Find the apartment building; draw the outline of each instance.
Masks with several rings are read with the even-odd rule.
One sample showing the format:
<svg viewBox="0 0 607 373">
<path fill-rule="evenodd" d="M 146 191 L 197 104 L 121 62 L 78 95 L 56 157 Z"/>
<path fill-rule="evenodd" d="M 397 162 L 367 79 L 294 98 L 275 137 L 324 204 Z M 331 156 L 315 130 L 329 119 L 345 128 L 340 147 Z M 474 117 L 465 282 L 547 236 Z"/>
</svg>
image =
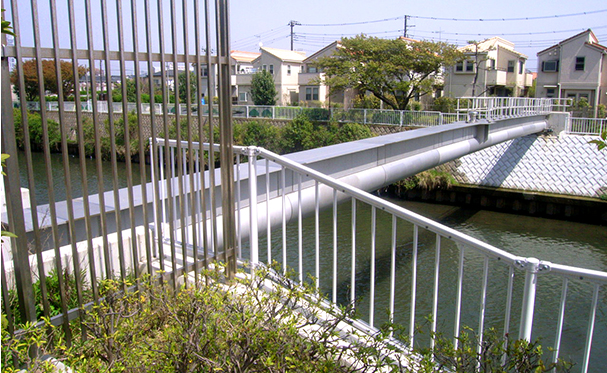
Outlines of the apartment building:
<svg viewBox="0 0 607 373">
<path fill-rule="evenodd" d="M 508 96 L 516 97 L 523 96 L 532 85 L 532 74 L 526 69 L 527 56 L 514 50 L 514 43 L 499 37 L 494 37 L 477 43 L 471 43 L 458 49 L 465 54 L 465 60 L 453 66 L 446 67 L 445 72 L 444 85 L 445 95 L 455 97 Z"/>
<path fill-rule="evenodd" d="M 538 53 L 538 75 L 536 83 L 536 97 L 585 99 L 594 107 L 595 113 L 599 104 L 607 104 L 607 47 L 600 44 L 598 39 L 590 28 Z"/>
</svg>

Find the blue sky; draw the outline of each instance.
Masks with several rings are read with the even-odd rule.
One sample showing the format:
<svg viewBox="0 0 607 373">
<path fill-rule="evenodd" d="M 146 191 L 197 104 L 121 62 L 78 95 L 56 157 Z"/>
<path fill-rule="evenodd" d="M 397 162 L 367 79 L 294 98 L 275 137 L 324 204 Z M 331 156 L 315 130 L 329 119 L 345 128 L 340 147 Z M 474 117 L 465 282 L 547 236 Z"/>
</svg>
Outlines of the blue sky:
<svg viewBox="0 0 607 373">
<path fill-rule="evenodd" d="M 470 0 L 465 2 L 452 2 L 432 0 L 419 1 L 373 0 L 309 0 L 300 2 L 279 0 L 230 0 L 231 49 L 257 52 L 260 43 L 269 47 L 290 49 L 290 28 L 287 24 L 292 20 L 302 24 L 295 27 L 295 49 L 304 51 L 309 55 L 343 36 L 353 36 L 361 33 L 384 38 L 394 38 L 403 34 L 404 16 L 408 14 L 408 36 L 418 39 L 440 40 L 464 46 L 468 40 L 481 40 L 494 36 L 500 36 L 515 43 L 515 48 L 529 57 L 527 67 L 535 71 L 537 62 L 536 52 L 591 27 L 603 44 L 607 46 L 607 4 L 604 0 L 550 1 L 511 0 L 507 1 Z M 30 0 L 14 0 L 19 7 L 22 45 L 33 46 L 33 29 L 31 25 Z M 68 9 L 65 0 L 57 0 L 57 28 L 61 47 L 70 48 Z M 41 46 L 52 46 L 51 18 L 48 0 L 39 0 Z M 76 37 L 78 48 L 87 48 L 86 35 L 86 20 L 83 0 L 74 0 Z M 115 1 L 108 0 L 107 19 L 110 50 L 118 50 L 117 15 Z M 93 29 L 95 49 L 102 49 L 101 18 L 100 0 L 91 0 L 93 11 Z M 132 50 L 132 30 L 129 26 L 131 10 L 130 0 L 121 0 L 125 25 L 123 37 L 125 50 Z M 183 3 L 189 4 L 185 12 L 191 31 L 194 23 L 193 0 L 175 0 L 179 31 L 183 26 Z M 140 49 L 145 50 L 144 0 L 136 0 Z M 170 14 L 170 0 L 162 0 L 165 26 L 165 51 L 171 51 Z M 152 17 L 151 30 L 154 40 L 158 39 L 158 21 L 157 0 L 149 0 Z M 8 10 L 7 19 L 11 19 L 11 0 L 5 0 L 4 7 Z M 189 53 L 195 53 L 192 30 L 189 42 Z M 178 52 L 183 52 L 183 39 L 177 38 Z M 540 19 L 512 21 L 527 17 Z M 127 65 L 127 73 L 131 73 L 134 67 Z M 112 65 L 112 72 L 117 74 L 116 65 Z M 156 52 L 159 48 L 156 41 L 153 47 Z M 564 15 L 584 13 L 588 14 L 573 16 Z M 493 22 L 489 19 L 506 19 Z M 329 23 L 334 26 L 318 26 Z"/>
<path fill-rule="evenodd" d="M 500 36 L 515 43 L 515 48 L 529 57 L 528 67 L 534 70 L 538 61 L 535 53 L 588 28 L 592 28 L 603 44 L 607 44 L 607 12 L 567 17 L 551 17 L 557 15 L 573 14 L 607 9 L 606 1 L 590 0 L 566 1 L 529 1 L 517 0 L 501 1 L 473 0 L 464 2 L 427 0 L 423 1 L 370 0 L 312 0 L 297 2 L 274 0 L 231 0 L 231 36 L 233 49 L 256 51 L 260 41 L 265 46 L 290 49 L 290 28 L 288 24 L 291 20 L 298 21 L 303 26 L 295 26 L 295 49 L 306 51 L 308 55 L 342 36 L 351 36 L 361 33 L 379 37 L 395 37 L 403 34 L 405 15 L 411 15 L 408 25 L 415 25 L 408 30 L 409 36 L 418 39 L 442 40 L 463 46 L 469 40 L 481 40 L 494 36 Z M 552 18 L 520 21 L 479 21 L 479 19 L 503 19 L 536 17 L 548 16 Z M 337 24 L 375 21 L 389 19 L 389 21 L 352 25 L 328 26 L 305 26 L 309 24 Z M 459 19 L 454 21 L 427 19 L 432 18 Z M 464 21 L 464 19 L 474 19 L 477 21 Z"/>
</svg>

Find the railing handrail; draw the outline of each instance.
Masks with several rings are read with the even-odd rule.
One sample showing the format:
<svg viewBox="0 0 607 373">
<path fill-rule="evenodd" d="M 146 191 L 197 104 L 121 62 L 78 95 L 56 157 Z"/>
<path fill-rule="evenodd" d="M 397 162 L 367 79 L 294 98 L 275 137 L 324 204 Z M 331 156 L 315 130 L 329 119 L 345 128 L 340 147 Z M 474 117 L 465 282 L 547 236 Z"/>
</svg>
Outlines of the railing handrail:
<svg viewBox="0 0 607 373">
<path fill-rule="evenodd" d="M 374 195 L 366 192 L 291 160 L 263 148 L 256 147 L 260 155 L 269 159 L 274 162 L 327 185 L 361 201 L 408 221 L 416 225 L 466 245 L 494 258 L 503 260 L 512 265 L 519 265 L 529 258 L 512 254 L 432 220 Z M 580 276 L 607 284 L 607 272 L 593 270 L 577 267 L 557 264 L 540 260 L 540 263 L 547 265 L 555 272 L 565 275 L 574 276 Z M 249 147 L 240 147 L 239 151 L 244 154 Z"/>
</svg>

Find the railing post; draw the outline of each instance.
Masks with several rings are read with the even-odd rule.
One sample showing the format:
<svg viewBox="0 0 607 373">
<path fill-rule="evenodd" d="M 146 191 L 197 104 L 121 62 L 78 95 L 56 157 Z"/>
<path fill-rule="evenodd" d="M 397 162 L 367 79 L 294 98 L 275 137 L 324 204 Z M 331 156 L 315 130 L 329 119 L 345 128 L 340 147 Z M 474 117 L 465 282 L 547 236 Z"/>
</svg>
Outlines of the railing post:
<svg viewBox="0 0 607 373">
<path fill-rule="evenodd" d="M 276 119 L 275 112 L 275 106 L 272 106 L 272 119 Z"/>
<path fill-rule="evenodd" d="M 367 122 L 367 109 L 364 109 L 364 117 L 363 124 L 366 124 Z"/>
<path fill-rule="evenodd" d="M 250 220 L 249 224 L 250 228 L 250 262 L 252 266 L 256 265 L 259 261 L 258 234 L 258 223 L 257 200 L 257 180 L 256 157 L 259 153 L 259 149 L 253 146 L 246 148 L 245 152 L 248 157 L 249 175 L 249 210 Z"/>
<path fill-rule="evenodd" d="M 400 110 L 400 125 L 402 128 L 403 124 L 403 112 L 404 114 L 403 110 Z"/>
<path fill-rule="evenodd" d="M 523 261 L 517 261 L 517 264 L 526 270 L 525 284 L 523 298 L 519 336 L 519 339 L 523 339 L 530 341 L 531 337 L 535 304 L 535 300 L 536 294 L 538 273 L 550 269 L 550 265 L 535 258 L 528 258 Z"/>
</svg>

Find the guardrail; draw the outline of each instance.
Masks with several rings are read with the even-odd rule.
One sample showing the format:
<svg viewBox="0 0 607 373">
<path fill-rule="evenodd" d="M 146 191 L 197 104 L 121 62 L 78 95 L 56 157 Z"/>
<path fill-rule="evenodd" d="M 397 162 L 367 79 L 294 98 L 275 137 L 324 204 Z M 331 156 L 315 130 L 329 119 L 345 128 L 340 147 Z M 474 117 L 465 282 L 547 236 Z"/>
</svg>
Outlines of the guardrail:
<svg viewBox="0 0 607 373">
<path fill-rule="evenodd" d="M 531 339 L 532 335 L 554 342 L 552 359 L 557 362 L 564 342 L 565 324 L 568 341 L 573 336 L 586 342 L 580 358 L 583 373 L 588 371 L 592 346 L 606 341 L 593 341 L 593 337 L 601 290 L 607 283 L 607 273 L 552 263 L 533 258 L 514 255 L 424 217 L 264 149 L 255 147 L 234 147 L 235 155 L 238 250 L 240 258 L 260 265 L 278 261 L 284 270 L 294 267 L 300 282 L 308 281 L 313 275 L 317 288 L 335 303 L 356 303 L 363 320 L 373 327 L 381 318 L 380 310 L 388 309 L 387 322 L 408 319 L 408 342 L 412 344 L 416 341 L 416 326 L 425 319 L 418 308 L 431 309 L 430 331 L 452 336 L 455 346 L 463 326 L 473 326 L 481 341 L 490 319 L 493 327 L 499 318 L 503 334 L 518 332 L 519 338 Z M 560 297 L 551 298 L 549 305 L 541 304 L 544 314 L 541 320 L 534 319 L 539 294 L 561 285 Z M 554 319 L 554 335 L 536 334 L 536 323 Z M 571 302 L 566 300 L 579 292 L 590 293 L 591 297 Z M 175 159 L 178 143 L 170 142 L 166 151 L 171 153 L 170 159 Z M 455 284 L 444 277 L 451 267 L 457 272 Z M 403 256 L 411 262 L 408 271 L 401 266 Z M 472 313 L 468 305 L 473 302 L 478 304 L 477 311 Z M 379 227 L 388 227 L 388 233 L 378 234 Z M 589 310 L 588 316 L 584 321 L 580 309 Z M 186 165 L 172 164 L 172 168 L 188 168 Z M 365 304 L 360 303 L 360 292 L 364 292 Z M 170 196 L 176 203 L 180 195 Z M 471 287 L 479 288 L 470 296 Z M 176 181 L 160 177 L 167 183 Z M 430 348 L 435 343 L 431 337 Z M 182 149 L 188 145 L 181 142 Z M 501 300 L 496 293 L 504 295 Z"/>
<path fill-rule="evenodd" d="M 457 112 L 460 113 L 476 112 L 478 118 L 493 119 L 516 116 L 547 114 L 553 111 L 557 111 L 556 109 L 562 107 L 562 100 L 546 98 L 530 98 L 508 97 L 463 97 L 457 99 Z"/>
<path fill-rule="evenodd" d="M 583 118 L 578 118 L 570 117 L 566 130 L 567 134 L 582 135 L 599 135 L 603 133 L 603 131 L 607 130 L 607 119 Z"/>
</svg>

